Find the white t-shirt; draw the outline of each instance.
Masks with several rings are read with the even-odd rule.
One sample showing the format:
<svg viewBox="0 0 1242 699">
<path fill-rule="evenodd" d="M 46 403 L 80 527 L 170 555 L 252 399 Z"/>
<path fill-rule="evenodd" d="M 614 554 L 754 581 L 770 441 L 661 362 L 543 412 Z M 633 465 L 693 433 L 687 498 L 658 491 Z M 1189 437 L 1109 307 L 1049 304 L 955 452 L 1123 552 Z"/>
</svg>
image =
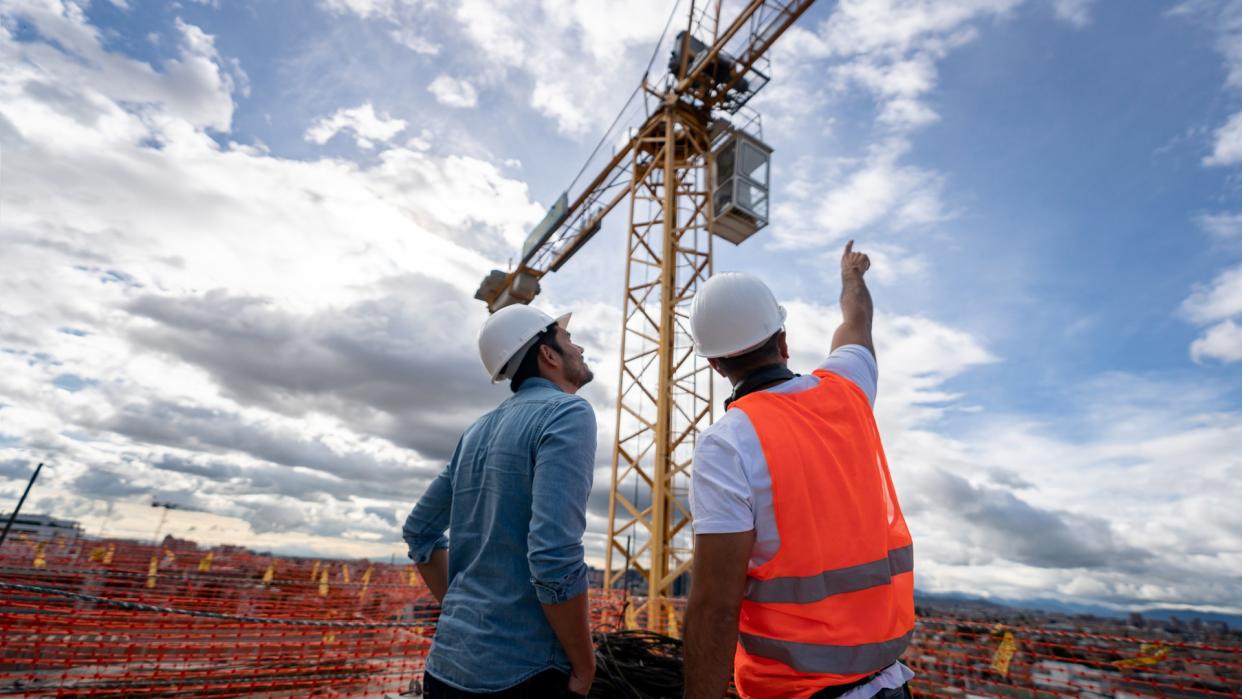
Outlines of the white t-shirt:
<svg viewBox="0 0 1242 699">
<path fill-rule="evenodd" d="M 704 430 L 697 445 L 692 468 L 690 502 L 695 534 L 734 533 L 755 530 L 756 536 L 750 560 L 751 568 L 763 564 L 774 556 L 780 545 L 772 500 L 771 479 L 759 439 L 747 415 L 742 410 L 728 410 L 720 419 Z M 877 392 L 878 370 L 876 360 L 870 351 L 860 345 L 845 345 L 832 352 L 820 368 L 849 380 L 860 388 L 873 406 Z M 884 689 L 900 687 L 914 677 L 914 673 L 900 662 L 894 662 L 870 681 L 843 694 L 839 699 L 865 699 Z M 795 393 L 812 388 L 820 381 L 814 375 L 797 377 L 764 390 L 776 393 Z"/>
<path fill-rule="evenodd" d="M 755 530 L 756 538 L 750 562 L 752 568 L 769 561 L 779 548 L 780 542 L 772 502 L 771 480 L 762 448 L 755 430 L 746 413 L 740 410 L 729 410 L 701 434 L 694 456 L 691 479 L 690 503 L 695 534 L 734 533 Z M 862 345 L 845 345 L 832 352 L 820 368 L 847 379 L 859 387 L 873 406 L 877 390 L 878 370 L 875 357 Z M 794 378 L 764 390 L 775 393 L 795 393 L 810 389 L 820 381 L 811 374 Z"/>
</svg>

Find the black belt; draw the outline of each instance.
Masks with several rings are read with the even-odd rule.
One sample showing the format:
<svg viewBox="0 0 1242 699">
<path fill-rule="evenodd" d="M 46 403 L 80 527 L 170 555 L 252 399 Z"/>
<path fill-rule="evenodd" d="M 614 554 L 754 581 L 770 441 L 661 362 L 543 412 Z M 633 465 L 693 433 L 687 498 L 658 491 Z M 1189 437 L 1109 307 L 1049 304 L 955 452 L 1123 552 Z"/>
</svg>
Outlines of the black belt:
<svg viewBox="0 0 1242 699">
<path fill-rule="evenodd" d="M 810 699 L 835 699 L 840 696 L 851 690 L 867 683 L 878 677 L 885 669 L 883 669 L 863 678 L 847 684 L 829 686 L 811 695 Z"/>
</svg>

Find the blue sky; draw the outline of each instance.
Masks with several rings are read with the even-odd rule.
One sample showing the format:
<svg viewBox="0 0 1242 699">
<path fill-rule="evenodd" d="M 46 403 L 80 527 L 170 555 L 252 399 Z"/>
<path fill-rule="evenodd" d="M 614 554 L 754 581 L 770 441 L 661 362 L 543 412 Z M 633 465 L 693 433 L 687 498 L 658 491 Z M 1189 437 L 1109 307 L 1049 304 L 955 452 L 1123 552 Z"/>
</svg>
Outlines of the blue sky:
<svg viewBox="0 0 1242 699">
<path fill-rule="evenodd" d="M 150 535 L 150 498 L 187 505 L 167 526 L 205 541 L 245 541 L 259 548 L 324 555 L 401 556 L 397 525 L 465 426 L 506 394 L 483 378 L 472 347 L 484 309 L 469 296 L 486 270 L 504 266 L 531 225 L 567 185 L 638 82 L 672 6 L 655 0 L 634 3 L 335 0 L 316 2 L 70 2 L 0 1 L 0 285 L 0 497 L 16 499 L 29 461 L 49 460 L 33 505 L 114 533 Z M 1235 507 L 1242 452 L 1242 3 L 1210 0 L 1174 3 L 1073 0 L 860 0 L 816 3 L 772 52 L 772 82 L 754 101 L 774 153 L 772 225 L 740 248 L 718 243 L 715 267 L 764 274 L 788 308 L 796 369 L 815 363 L 838 321 L 836 259 L 847 238 L 872 255 L 882 387 L 876 411 L 919 550 L 919 587 L 1013 598 L 1051 596 L 1128 607 L 1180 605 L 1238 611 L 1242 524 Z M 599 412 L 601 452 L 587 540 L 589 556 L 602 553 L 619 332 L 624 214 L 619 210 L 574 262 L 545 281 L 541 304 L 578 311 L 576 329 L 600 377 L 585 393 Z"/>
</svg>

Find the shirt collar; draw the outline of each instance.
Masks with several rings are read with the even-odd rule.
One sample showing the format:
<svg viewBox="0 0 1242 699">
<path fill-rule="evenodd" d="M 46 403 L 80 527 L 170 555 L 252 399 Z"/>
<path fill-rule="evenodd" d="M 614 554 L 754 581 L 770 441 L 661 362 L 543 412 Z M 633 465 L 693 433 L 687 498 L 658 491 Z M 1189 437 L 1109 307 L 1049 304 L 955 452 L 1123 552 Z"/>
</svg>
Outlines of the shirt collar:
<svg viewBox="0 0 1242 699">
<path fill-rule="evenodd" d="M 550 388 L 560 392 L 564 392 L 562 388 L 550 380 L 540 377 L 532 377 L 523 381 L 518 391 L 520 393 L 528 390 L 536 386 Z"/>
</svg>

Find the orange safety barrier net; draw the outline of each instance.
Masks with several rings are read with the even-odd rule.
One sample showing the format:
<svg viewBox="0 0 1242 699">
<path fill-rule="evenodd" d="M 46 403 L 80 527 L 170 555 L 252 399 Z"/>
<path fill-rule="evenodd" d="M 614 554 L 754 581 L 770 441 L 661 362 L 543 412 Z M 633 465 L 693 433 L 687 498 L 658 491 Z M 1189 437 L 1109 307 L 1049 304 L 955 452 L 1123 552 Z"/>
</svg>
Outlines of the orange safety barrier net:
<svg viewBox="0 0 1242 699">
<path fill-rule="evenodd" d="M 203 551 L 187 541 L 165 548 L 122 540 L 37 542 L 10 539 L 0 552 L 0 696 L 33 697 L 205 696 L 222 697 L 408 697 L 421 688 L 423 666 L 438 614 L 437 605 L 410 566 L 267 556 L 232 546 Z M 1242 686 L 1242 650 L 1236 642 L 1189 642 L 1163 632 L 1123 635 L 1002 624 L 922 609 L 913 645 L 903 659 L 918 675 L 912 686 L 918 694 L 941 696 L 1104 696 L 1237 697 Z M 597 631 L 639 624 L 622 594 L 592 590 L 592 615 Z M 680 626 L 685 601 L 675 599 L 668 623 L 670 633 Z"/>
<path fill-rule="evenodd" d="M 0 553 L 0 696 L 75 697 L 185 695 L 223 697 L 330 696 L 372 697 L 395 696 L 418 688 L 439 608 L 410 565 L 391 565 L 362 561 L 334 561 L 263 556 L 234 546 L 201 551 L 194 547 L 166 548 L 119 540 L 39 543 L 9 540 Z M 618 604 L 597 594 L 593 608 L 596 624 L 605 626 L 619 619 Z"/>
<path fill-rule="evenodd" d="M 956 618 L 921 608 L 913 643 L 902 659 L 917 675 L 912 685 L 917 694 L 934 696 L 1043 697 L 1237 697 L 1242 690 L 1242 651 L 1237 633 L 1221 635 L 1221 643 L 1191 642 L 1159 628 L 1138 636 L 1007 624 L 968 618 Z"/>
</svg>

